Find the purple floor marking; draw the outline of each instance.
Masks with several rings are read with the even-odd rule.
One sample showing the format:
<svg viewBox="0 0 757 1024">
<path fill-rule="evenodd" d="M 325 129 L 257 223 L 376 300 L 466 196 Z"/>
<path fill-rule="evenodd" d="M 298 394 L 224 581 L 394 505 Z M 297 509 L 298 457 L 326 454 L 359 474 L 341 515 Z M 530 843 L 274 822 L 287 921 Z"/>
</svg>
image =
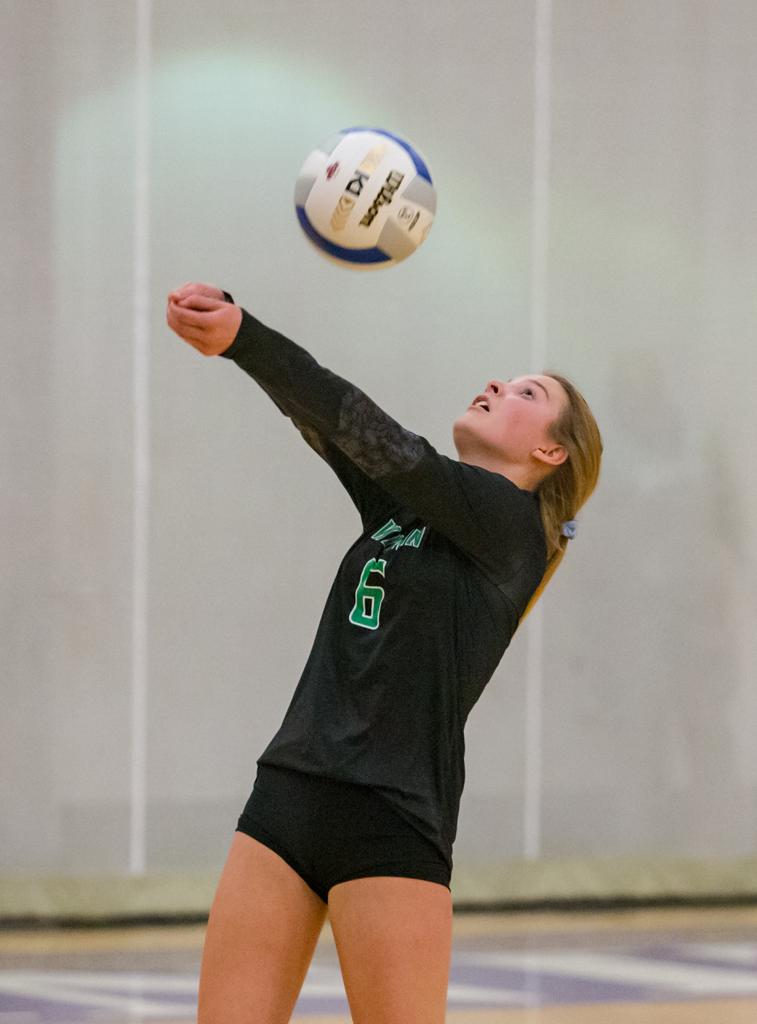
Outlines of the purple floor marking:
<svg viewBox="0 0 757 1024">
<path fill-rule="evenodd" d="M 636 935 L 621 941 L 616 933 L 608 942 L 598 933 L 588 937 L 545 936 L 491 941 L 487 938 L 459 942 L 452 958 L 449 1009 L 540 1006 L 581 1003 L 706 1001 L 714 995 L 686 990 L 685 984 L 671 985 L 618 978 L 570 976 L 570 958 L 559 965 L 561 973 L 529 968 L 527 956 L 572 954 L 595 955 L 600 965 L 603 956 L 624 959 L 630 969 L 643 970 L 643 960 L 685 970 L 699 967 L 710 972 L 723 971 L 724 987 L 717 997 L 744 996 L 744 990 L 728 992 L 728 979 L 733 989 L 740 979 L 753 980 L 757 996 L 757 945 L 754 934 L 729 934 L 728 941 L 714 939 L 712 934 L 657 934 L 647 944 Z M 163 1016 L 193 1020 L 196 1000 L 193 990 L 161 989 L 157 978 L 151 979 L 142 959 L 134 957 L 144 984 L 127 981 L 123 963 L 130 960 L 125 953 L 119 972 L 113 970 L 112 960 L 99 959 L 109 968 L 100 974 L 102 984 L 76 980 L 76 968 L 68 966 L 65 978 L 54 970 L 55 957 L 9 957 L 13 966 L 0 960 L 0 1024 L 5 1016 L 12 1024 L 120 1024 L 127 1021 L 160 1021 Z M 329 952 L 317 956 L 295 1010 L 300 1015 L 349 1013 L 346 998 L 335 989 L 342 986 L 337 961 Z M 191 987 L 196 983 L 196 954 L 188 954 L 181 971 L 179 956 L 173 971 L 160 971 Z M 461 988 L 502 991 L 501 999 L 474 999 L 454 990 Z M 477 953 L 483 959 L 496 952 L 524 961 L 522 967 L 511 959 L 509 964 L 475 963 Z M 78 992 L 85 998 L 115 998 L 119 1004 L 112 1007 L 85 1005 L 75 999 Z M 2 990 L 11 976 L 22 986 L 25 972 L 30 972 L 28 993 Z M 51 985 L 50 998 L 33 989 L 32 974 L 44 974 L 44 983 Z M 83 975 L 97 974 L 98 955 L 76 965 Z M 128 1002 L 146 1003 L 144 1014 L 129 1013 Z M 718 959 L 716 946 L 723 948 L 723 957 Z M 738 956 L 727 951 L 739 946 Z M 753 946 L 754 962 L 749 957 Z"/>
</svg>

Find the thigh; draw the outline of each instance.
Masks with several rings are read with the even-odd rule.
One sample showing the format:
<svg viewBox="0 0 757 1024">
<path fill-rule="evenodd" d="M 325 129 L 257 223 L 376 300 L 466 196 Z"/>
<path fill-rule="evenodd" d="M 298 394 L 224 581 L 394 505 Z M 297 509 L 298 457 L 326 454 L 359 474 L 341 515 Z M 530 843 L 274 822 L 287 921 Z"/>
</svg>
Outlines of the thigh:
<svg viewBox="0 0 757 1024">
<path fill-rule="evenodd" d="M 354 1024 L 444 1024 L 452 939 L 452 903 L 449 889 L 439 883 L 404 877 L 370 877 L 348 881 L 335 886 L 329 891 L 329 915 Z"/>
<path fill-rule="evenodd" d="M 326 905 L 277 854 L 250 836 L 236 832 L 219 884 L 208 921 L 201 971 L 198 1024 L 284 1024 L 289 1020 L 310 964 L 327 911 Z"/>
</svg>

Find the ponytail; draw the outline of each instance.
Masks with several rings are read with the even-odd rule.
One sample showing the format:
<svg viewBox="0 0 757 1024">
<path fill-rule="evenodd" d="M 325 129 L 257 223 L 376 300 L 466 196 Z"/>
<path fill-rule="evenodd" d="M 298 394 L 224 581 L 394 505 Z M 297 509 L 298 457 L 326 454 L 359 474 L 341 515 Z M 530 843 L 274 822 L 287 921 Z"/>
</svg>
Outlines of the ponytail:
<svg viewBox="0 0 757 1024">
<path fill-rule="evenodd" d="M 544 575 L 520 619 L 521 624 L 540 597 L 563 559 L 569 539 L 575 534 L 575 516 L 595 489 L 599 476 L 603 444 L 596 421 L 586 401 L 573 384 L 561 375 L 545 370 L 545 374 L 561 384 L 568 396 L 567 406 L 552 425 L 550 433 L 556 443 L 564 446 L 568 453 L 568 458 L 543 480 L 538 489 L 540 510 L 547 548 L 547 563 Z"/>
</svg>

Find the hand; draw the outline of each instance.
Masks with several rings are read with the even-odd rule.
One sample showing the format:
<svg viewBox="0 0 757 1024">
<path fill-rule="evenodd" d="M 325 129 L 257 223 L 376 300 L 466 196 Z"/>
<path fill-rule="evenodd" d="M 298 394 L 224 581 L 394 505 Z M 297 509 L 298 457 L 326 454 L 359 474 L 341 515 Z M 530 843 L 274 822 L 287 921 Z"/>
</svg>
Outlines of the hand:
<svg viewBox="0 0 757 1024">
<path fill-rule="evenodd" d="M 179 288 L 172 291 L 169 295 L 169 302 L 172 298 L 177 302 L 192 295 L 199 295 L 224 301 L 224 292 L 215 286 L 202 283 L 191 282 L 183 285 Z"/>
<path fill-rule="evenodd" d="M 188 283 L 168 295 L 167 321 L 172 330 L 185 341 L 206 356 L 220 355 L 234 342 L 242 318 L 241 308 L 224 300 L 223 292 L 212 285 Z"/>
</svg>

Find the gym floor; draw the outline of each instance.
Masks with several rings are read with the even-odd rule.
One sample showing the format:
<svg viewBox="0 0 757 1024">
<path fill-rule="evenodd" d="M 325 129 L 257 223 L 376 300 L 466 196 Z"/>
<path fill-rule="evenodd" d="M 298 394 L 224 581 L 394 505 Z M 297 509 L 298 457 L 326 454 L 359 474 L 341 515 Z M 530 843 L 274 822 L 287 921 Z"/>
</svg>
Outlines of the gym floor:
<svg viewBox="0 0 757 1024">
<path fill-rule="evenodd" d="M 456 914 L 447 1019 L 450 1024 L 755 1024 L 757 1020 L 757 907 L 639 910 L 588 913 Z M 200 926 L 0 931 L 0 1024 L 135 1024 L 142 1021 L 183 1024 L 194 1021 L 197 981 L 204 928 Z M 349 1024 L 350 1019 L 331 931 L 327 922 L 292 1020 L 301 1024 Z"/>
</svg>

